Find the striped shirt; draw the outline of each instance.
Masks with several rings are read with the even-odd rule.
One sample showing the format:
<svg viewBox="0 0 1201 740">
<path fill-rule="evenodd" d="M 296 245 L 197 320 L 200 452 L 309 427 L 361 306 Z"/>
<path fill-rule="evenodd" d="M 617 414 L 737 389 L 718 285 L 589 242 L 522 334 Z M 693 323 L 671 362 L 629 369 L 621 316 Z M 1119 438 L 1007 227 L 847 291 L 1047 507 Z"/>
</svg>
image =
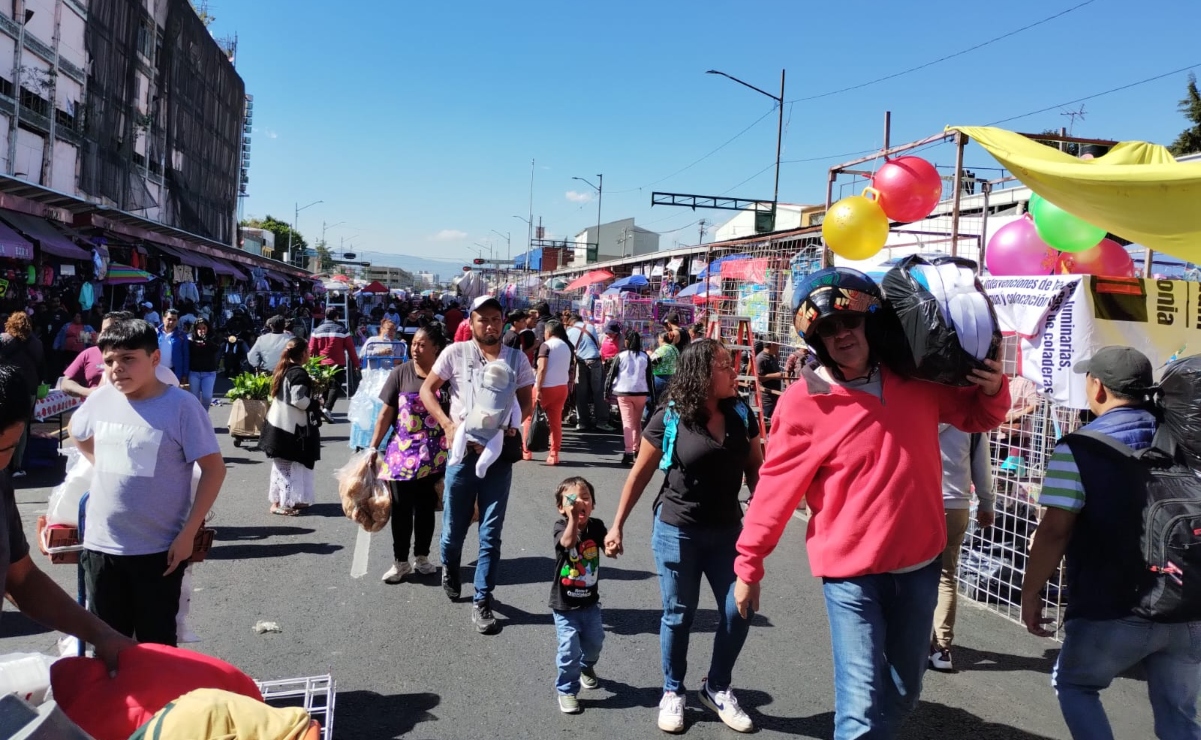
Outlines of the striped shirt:
<svg viewBox="0 0 1201 740">
<path fill-rule="evenodd" d="M 1041 506 L 1061 509 L 1073 513 L 1079 513 L 1085 505 L 1085 492 L 1074 456 L 1067 444 L 1059 444 L 1055 448 L 1048 463 L 1039 500 Z"/>
</svg>

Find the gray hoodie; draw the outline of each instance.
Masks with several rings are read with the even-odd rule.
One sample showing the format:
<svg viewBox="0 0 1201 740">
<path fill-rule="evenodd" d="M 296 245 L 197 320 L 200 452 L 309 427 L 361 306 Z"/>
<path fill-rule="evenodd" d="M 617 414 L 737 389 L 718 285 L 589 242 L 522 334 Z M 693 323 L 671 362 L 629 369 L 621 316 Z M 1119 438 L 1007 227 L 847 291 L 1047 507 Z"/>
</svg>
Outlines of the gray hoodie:
<svg viewBox="0 0 1201 740">
<path fill-rule="evenodd" d="M 268 333 L 260 336 L 248 353 L 247 360 L 251 368 L 264 370 L 268 372 L 273 372 L 289 340 L 295 337 L 289 332 L 285 331 L 281 333 Z"/>
<path fill-rule="evenodd" d="M 973 484 L 982 511 L 993 512 L 995 497 L 992 485 L 991 463 L 987 433 L 982 435 L 974 453 L 971 449 L 971 435 L 948 424 L 939 424 L 939 431 L 943 470 L 943 492 L 945 509 L 969 509 Z"/>
</svg>

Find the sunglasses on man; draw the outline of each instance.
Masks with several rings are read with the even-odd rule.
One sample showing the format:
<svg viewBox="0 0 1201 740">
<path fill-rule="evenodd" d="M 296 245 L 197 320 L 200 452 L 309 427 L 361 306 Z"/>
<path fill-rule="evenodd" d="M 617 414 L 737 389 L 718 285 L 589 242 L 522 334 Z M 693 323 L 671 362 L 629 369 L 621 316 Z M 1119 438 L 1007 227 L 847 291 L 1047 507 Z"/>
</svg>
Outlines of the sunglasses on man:
<svg viewBox="0 0 1201 740">
<path fill-rule="evenodd" d="M 828 339 L 836 336 L 845 330 L 852 331 L 859 329 L 864 323 L 864 316 L 860 314 L 848 314 L 846 315 L 835 315 L 826 317 L 819 322 L 815 328 L 816 333 L 821 337 Z"/>
</svg>

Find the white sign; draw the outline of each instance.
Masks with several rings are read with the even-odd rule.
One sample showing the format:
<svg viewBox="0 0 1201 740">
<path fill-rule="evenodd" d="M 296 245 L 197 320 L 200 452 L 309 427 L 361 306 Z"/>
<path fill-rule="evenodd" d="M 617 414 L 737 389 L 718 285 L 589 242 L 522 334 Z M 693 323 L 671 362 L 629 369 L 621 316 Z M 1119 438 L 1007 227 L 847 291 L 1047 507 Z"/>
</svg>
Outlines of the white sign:
<svg viewBox="0 0 1201 740">
<path fill-rule="evenodd" d="M 1174 358 L 1201 353 L 1201 284 L 1183 281 L 1061 276 L 1044 278 L 987 278 L 983 283 L 995 307 L 1003 335 L 1018 337 L 1018 365 L 1022 375 L 1038 384 L 1041 391 L 1058 404 L 1075 409 L 1088 408 L 1083 375 L 1073 373 L 1073 365 L 1103 347 L 1113 345 L 1134 347 L 1148 356 L 1157 371 Z"/>
</svg>

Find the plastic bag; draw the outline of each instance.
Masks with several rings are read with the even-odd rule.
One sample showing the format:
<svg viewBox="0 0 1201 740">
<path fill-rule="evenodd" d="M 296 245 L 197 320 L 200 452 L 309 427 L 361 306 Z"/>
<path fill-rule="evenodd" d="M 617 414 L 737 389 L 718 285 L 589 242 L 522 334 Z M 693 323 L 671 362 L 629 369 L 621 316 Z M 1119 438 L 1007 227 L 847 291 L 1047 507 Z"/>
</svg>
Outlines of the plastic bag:
<svg viewBox="0 0 1201 740">
<path fill-rule="evenodd" d="M 377 478 L 376 467 L 369 450 L 353 455 L 347 463 L 335 473 L 339 486 L 339 493 L 345 515 L 369 532 L 379 531 L 388 523 L 391 511 L 391 500 L 389 491 L 385 482 Z"/>
<path fill-rule="evenodd" d="M 549 419 L 540 403 L 536 403 L 525 439 L 525 451 L 530 452 L 544 452 L 550 449 L 550 432 Z"/>
<path fill-rule="evenodd" d="M 68 447 L 66 453 L 68 458 L 66 476 L 63 482 L 51 491 L 46 517 L 47 525 L 60 525 L 77 526 L 80 500 L 89 489 L 92 482 L 93 466 L 75 447 Z"/>
<path fill-rule="evenodd" d="M 982 360 L 996 358 L 1001 340 L 994 308 L 975 274 L 976 264 L 967 259 L 942 257 L 929 261 L 915 255 L 904 259 L 886 274 L 881 284 L 887 302 L 895 315 L 908 346 L 912 367 L 908 374 L 912 377 L 952 386 L 970 386 L 968 378 L 972 370 L 984 367 Z"/>
<path fill-rule="evenodd" d="M 354 395 L 350 400 L 348 411 L 348 420 L 354 425 L 363 429 L 374 429 L 376 420 L 379 414 L 381 404 L 379 397 L 390 370 L 382 369 L 367 369 L 362 372 L 362 379 Z"/>
<path fill-rule="evenodd" d="M 1165 368 L 1160 384 L 1162 395 L 1159 402 L 1163 410 L 1164 428 L 1189 466 L 1195 470 L 1201 470 L 1201 355 L 1195 355 L 1174 361 Z"/>
<path fill-rule="evenodd" d="M 48 697 L 51 685 L 50 676 L 50 668 L 57 658 L 39 653 L 14 653 L 0 656 L 0 695 L 15 694 L 34 706 L 42 704 Z"/>
</svg>

